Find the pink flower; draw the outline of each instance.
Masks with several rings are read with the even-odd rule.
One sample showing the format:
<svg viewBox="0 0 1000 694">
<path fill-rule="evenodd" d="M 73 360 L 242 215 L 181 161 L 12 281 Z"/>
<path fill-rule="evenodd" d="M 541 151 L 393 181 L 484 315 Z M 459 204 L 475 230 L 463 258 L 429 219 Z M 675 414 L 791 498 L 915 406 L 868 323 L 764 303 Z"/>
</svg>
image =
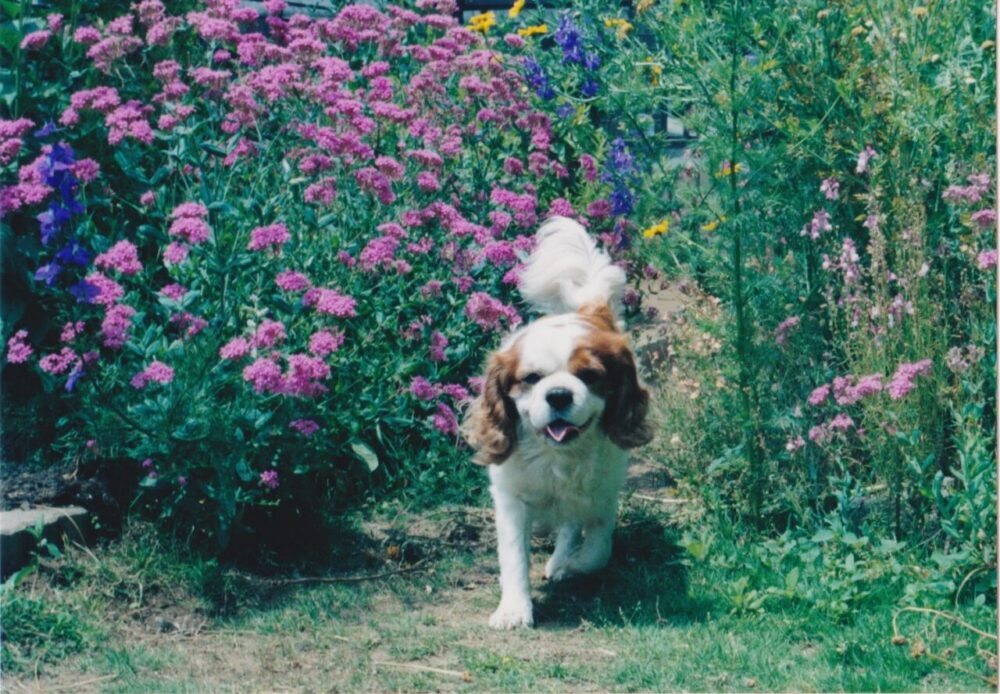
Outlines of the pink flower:
<svg viewBox="0 0 1000 694">
<path fill-rule="evenodd" d="M 156 194 L 152 191 L 147 191 L 140 196 L 140 204 L 145 207 L 150 207 L 155 204 L 156 200 Z"/>
<path fill-rule="evenodd" d="M 423 171 L 418 174 L 417 179 L 418 187 L 425 192 L 433 192 L 440 189 L 440 184 L 437 177 L 431 172 L 427 171 Z"/>
<path fill-rule="evenodd" d="M 117 243 L 106 252 L 96 256 L 95 263 L 98 267 L 106 269 L 115 269 L 124 274 L 132 275 L 142 271 L 142 266 L 139 260 L 136 246 L 127 240 L 122 240 Z"/>
<path fill-rule="evenodd" d="M 185 202 L 175 207 L 171 212 L 170 219 L 189 218 L 203 218 L 207 216 L 208 212 L 207 208 L 202 204 L 194 202 Z"/>
<path fill-rule="evenodd" d="M 42 358 L 39 362 L 39 367 L 44 371 L 53 375 L 62 374 L 78 363 L 80 359 L 76 353 L 68 347 L 63 347 L 59 353 L 49 355 Z"/>
<path fill-rule="evenodd" d="M 856 168 L 856 173 L 861 174 L 867 171 L 869 162 L 873 157 L 877 156 L 877 152 L 870 146 L 866 146 L 865 148 L 858 156 Z"/>
<path fill-rule="evenodd" d="M 275 251 L 280 251 L 282 246 L 289 241 L 291 237 L 285 225 L 278 223 L 253 229 L 251 233 L 251 239 L 247 247 L 250 250 L 256 251 L 268 249 Z"/>
<path fill-rule="evenodd" d="M 977 266 L 981 271 L 989 270 L 996 267 L 998 258 L 996 249 L 988 249 L 979 253 L 977 257 Z"/>
<path fill-rule="evenodd" d="M 279 476 L 277 471 L 273 470 L 267 470 L 260 473 L 260 484 L 266 487 L 270 490 L 276 490 L 279 486 Z"/>
<path fill-rule="evenodd" d="M 162 384 L 168 384 L 173 381 L 175 373 L 172 368 L 160 361 L 154 359 L 146 369 L 138 373 L 131 379 L 130 384 L 134 389 L 142 389 L 150 382 L 154 382 Z"/>
<path fill-rule="evenodd" d="M 298 419 L 291 422 L 289 426 L 304 436 L 308 437 L 315 433 L 320 427 L 318 423 L 313 420 L 307 419 Z"/>
<path fill-rule="evenodd" d="M 25 363 L 32 354 L 34 350 L 27 344 L 26 339 L 28 335 L 28 330 L 18 330 L 7 342 L 7 362 L 18 364 Z"/>
<path fill-rule="evenodd" d="M 351 297 L 341 294 L 335 290 L 322 288 L 315 288 L 308 291 L 302 302 L 307 306 L 315 306 L 317 312 L 338 317 L 352 317 L 356 315 L 356 301 Z"/>
<path fill-rule="evenodd" d="M 327 378 L 330 373 L 330 367 L 319 358 L 304 354 L 293 354 L 288 358 L 289 366 L 289 371 L 282 385 L 281 392 L 291 396 L 306 397 L 313 397 L 327 392 L 327 388 L 317 381 Z"/>
<path fill-rule="evenodd" d="M 359 262 L 362 269 L 369 272 L 374 270 L 379 267 L 389 267 L 395 258 L 394 254 L 399 245 L 399 240 L 393 236 L 384 236 L 371 239 L 359 255 Z"/>
<path fill-rule="evenodd" d="M 188 290 L 180 284 L 172 283 L 163 287 L 160 291 L 161 294 L 177 302 L 181 301 L 186 294 Z"/>
<path fill-rule="evenodd" d="M 437 362 L 442 362 L 446 360 L 445 349 L 449 343 L 447 337 L 438 331 L 433 331 L 431 337 L 429 350 L 431 360 Z"/>
<path fill-rule="evenodd" d="M 520 324 L 522 320 L 514 308 L 505 304 L 483 292 L 475 292 L 467 302 L 464 311 L 465 315 L 480 326 L 488 330 L 501 330 L 501 320 L 506 320 L 510 328 Z"/>
<path fill-rule="evenodd" d="M 183 262 L 188 258 L 189 248 L 186 244 L 173 242 L 164 250 L 164 260 L 171 265 L 177 265 Z"/>
<path fill-rule="evenodd" d="M 439 387 L 432 384 L 422 376 L 417 376 L 412 379 L 409 389 L 410 393 L 420 400 L 429 401 L 437 397 L 441 392 Z"/>
<path fill-rule="evenodd" d="M 121 286 L 101 273 L 95 272 L 86 277 L 86 282 L 97 288 L 98 292 L 97 296 L 91 299 L 91 303 L 107 306 L 114 304 L 124 295 L 124 291 Z"/>
<path fill-rule="evenodd" d="M 986 208 L 973 213 L 970 218 L 972 222 L 976 224 L 981 228 L 991 228 L 996 224 L 997 218 L 996 210 L 990 208 Z"/>
<path fill-rule="evenodd" d="M 20 50 L 33 51 L 42 49 L 47 43 L 52 34 L 51 30 L 40 30 L 27 34 L 20 43 Z"/>
<path fill-rule="evenodd" d="M 827 426 L 830 431 L 845 431 L 855 425 L 851 417 L 843 413 L 840 413 L 830 420 Z"/>
<path fill-rule="evenodd" d="M 282 373 L 280 367 L 272 360 L 265 358 L 259 358 L 243 370 L 243 379 L 253 385 L 255 391 L 259 394 L 267 392 L 278 392 L 282 383 Z"/>
<path fill-rule="evenodd" d="M 800 449 L 805 446 L 805 440 L 800 436 L 793 438 L 789 437 L 789 439 L 787 440 L 785 448 L 791 454 L 793 454 Z"/>
<path fill-rule="evenodd" d="M 292 271 L 286 271 L 278 274 L 276 278 L 276 283 L 283 291 L 294 292 L 305 291 L 311 287 L 311 283 L 307 277 L 300 273 Z"/>
<path fill-rule="evenodd" d="M 210 238 L 211 228 L 202 219 L 195 217 L 179 217 L 173 221 L 168 231 L 169 235 L 181 238 L 192 245 L 197 245 L 206 241 Z"/>
<path fill-rule="evenodd" d="M 127 305 L 117 304 L 108 309 L 102 322 L 101 330 L 104 346 L 114 349 L 119 349 L 124 345 L 128 337 L 127 332 L 131 325 L 131 320 L 135 313 L 135 309 Z"/>
<path fill-rule="evenodd" d="M 823 180 L 820 186 L 820 190 L 824 195 L 827 200 L 836 200 L 839 196 L 840 182 L 835 178 L 831 177 Z"/>
<path fill-rule="evenodd" d="M 242 337 L 236 337 L 221 347 L 219 353 L 221 359 L 232 360 L 241 358 L 250 352 L 251 346 L 249 341 Z"/>
<path fill-rule="evenodd" d="M 808 433 L 809 440 L 818 445 L 821 445 L 829 440 L 829 431 L 821 425 L 818 425 L 811 428 Z"/>
<path fill-rule="evenodd" d="M 85 26 L 79 27 L 74 31 L 73 39 L 76 43 L 80 43 L 86 45 L 95 44 L 101 40 L 101 34 L 96 28 L 89 26 Z"/>
<path fill-rule="evenodd" d="M 434 427 L 446 435 L 455 435 L 458 431 L 458 424 L 456 416 L 450 407 L 444 403 L 437 403 L 438 413 L 434 415 L 432 422 Z"/>
<path fill-rule="evenodd" d="M 75 322 L 69 322 L 65 323 L 60 335 L 60 341 L 64 343 L 70 343 L 74 341 L 77 336 L 83 332 L 84 326 L 84 321 L 79 321 Z"/>
<path fill-rule="evenodd" d="M 319 357 L 325 357 L 338 350 L 344 341 L 345 337 L 342 332 L 332 332 L 328 330 L 319 330 L 310 337 L 309 344 L 309 351 L 313 354 Z"/>
<path fill-rule="evenodd" d="M 281 322 L 270 320 L 264 320 L 257 329 L 254 334 L 251 341 L 254 347 L 259 348 L 268 348 L 273 346 L 278 342 L 287 338 L 285 327 Z"/>
<path fill-rule="evenodd" d="M 813 406 L 818 406 L 824 403 L 827 399 L 830 393 L 831 388 L 829 384 L 824 384 L 813 390 L 808 399 L 808 403 Z"/>
<path fill-rule="evenodd" d="M 897 369 L 886 389 L 889 395 L 892 400 L 900 400 L 910 393 L 915 387 L 913 380 L 919 375 L 931 373 L 932 367 L 932 363 L 930 359 L 925 359 L 917 362 L 901 364 Z"/>
<path fill-rule="evenodd" d="M 780 323 L 775 330 L 775 343 L 779 345 L 784 345 L 787 339 L 788 332 L 790 332 L 800 324 L 800 318 L 797 316 L 790 316 Z"/>
</svg>

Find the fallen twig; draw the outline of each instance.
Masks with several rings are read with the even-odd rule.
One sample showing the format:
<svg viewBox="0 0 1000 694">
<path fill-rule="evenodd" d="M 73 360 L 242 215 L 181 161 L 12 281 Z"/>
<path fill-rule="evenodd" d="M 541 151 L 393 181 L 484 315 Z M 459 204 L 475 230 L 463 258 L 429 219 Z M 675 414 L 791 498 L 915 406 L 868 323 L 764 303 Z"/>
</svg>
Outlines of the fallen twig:
<svg viewBox="0 0 1000 694">
<path fill-rule="evenodd" d="M 630 496 L 641 500 L 652 501 L 667 504 L 680 504 L 689 503 L 688 499 L 668 497 L 657 497 L 635 493 Z"/>
<path fill-rule="evenodd" d="M 236 572 L 230 572 L 229 575 L 274 585 L 296 585 L 312 583 L 354 583 L 380 579 L 400 574 L 414 572 L 422 569 L 425 562 L 421 561 L 411 566 L 377 574 L 354 576 L 303 577 L 297 578 L 272 578 L 256 577 Z"/>
<path fill-rule="evenodd" d="M 931 614 L 937 617 L 943 618 L 958 624 L 963 627 L 983 637 L 997 641 L 997 635 L 991 634 L 976 628 L 957 617 L 948 613 L 930 608 L 907 606 L 901 608 L 894 613 L 892 622 L 893 626 L 894 637 L 900 635 L 898 628 L 898 615 L 903 612 L 914 612 Z"/>
<path fill-rule="evenodd" d="M 93 678 L 77 682 L 62 685 L 50 686 L 46 686 L 45 690 L 50 692 L 55 691 L 70 690 L 70 689 L 78 691 L 87 686 L 110 680 L 117 679 L 119 675 L 115 673 L 112 674 Z"/>
<path fill-rule="evenodd" d="M 399 663 L 387 661 L 373 661 L 373 665 L 380 666 L 393 667 L 403 669 L 409 669 L 419 671 L 458 677 L 462 679 L 466 682 L 472 682 L 472 676 L 470 672 L 466 671 L 456 671 L 409 663 Z"/>
</svg>

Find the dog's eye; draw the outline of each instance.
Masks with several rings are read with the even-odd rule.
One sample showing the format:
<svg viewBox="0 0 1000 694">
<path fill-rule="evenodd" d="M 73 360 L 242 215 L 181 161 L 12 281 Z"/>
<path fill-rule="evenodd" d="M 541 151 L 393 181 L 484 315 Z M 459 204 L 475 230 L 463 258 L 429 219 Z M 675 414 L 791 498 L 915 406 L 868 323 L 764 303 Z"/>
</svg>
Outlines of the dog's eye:
<svg viewBox="0 0 1000 694">
<path fill-rule="evenodd" d="M 584 369 L 576 374 L 577 378 L 585 384 L 587 385 L 591 385 L 599 379 L 600 373 L 595 369 Z"/>
<path fill-rule="evenodd" d="M 530 373 L 523 377 L 522 381 L 527 384 L 532 385 L 538 383 L 541 379 L 540 374 L 536 373 Z"/>
</svg>

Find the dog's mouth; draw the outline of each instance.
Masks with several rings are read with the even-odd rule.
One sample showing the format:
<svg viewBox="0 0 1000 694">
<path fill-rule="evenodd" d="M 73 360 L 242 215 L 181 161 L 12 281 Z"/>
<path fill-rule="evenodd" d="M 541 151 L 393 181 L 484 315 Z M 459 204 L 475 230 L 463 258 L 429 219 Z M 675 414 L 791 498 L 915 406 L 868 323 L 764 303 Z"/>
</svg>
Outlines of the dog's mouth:
<svg viewBox="0 0 1000 694">
<path fill-rule="evenodd" d="M 548 424 L 543 431 L 544 436 L 554 443 L 560 445 L 565 445 L 578 438 L 587 428 L 591 424 L 592 418 L 580 426 L 563 419 L 555 419 Z"/>
</svg>

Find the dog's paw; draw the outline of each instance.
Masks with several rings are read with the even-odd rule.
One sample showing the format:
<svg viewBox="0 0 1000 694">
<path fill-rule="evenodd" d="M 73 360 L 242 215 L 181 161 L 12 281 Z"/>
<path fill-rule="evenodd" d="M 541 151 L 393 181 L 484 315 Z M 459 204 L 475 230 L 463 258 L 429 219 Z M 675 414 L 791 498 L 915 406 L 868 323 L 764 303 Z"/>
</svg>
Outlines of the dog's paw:
<svg viewBox="0 0 1000 694">
<path fill-rule="evenodd" d="M 533 626 L 533 612 L 531 602 L 525 604 L 509 604 L 501 603 L 489 620 L 489 626 L 494 629 L 505 630 L 520 628 L 527 628 Z"/>
<path fill-rule="evenodd" d="M 545 568 L 544 575 L 545 580 L 556 582 L 562 581 L 570 577 L 576 573 L 573 569 L 568 561 L 564 559 L 560 560 L 553 555 L 548 561 Z"/>
</svg>

